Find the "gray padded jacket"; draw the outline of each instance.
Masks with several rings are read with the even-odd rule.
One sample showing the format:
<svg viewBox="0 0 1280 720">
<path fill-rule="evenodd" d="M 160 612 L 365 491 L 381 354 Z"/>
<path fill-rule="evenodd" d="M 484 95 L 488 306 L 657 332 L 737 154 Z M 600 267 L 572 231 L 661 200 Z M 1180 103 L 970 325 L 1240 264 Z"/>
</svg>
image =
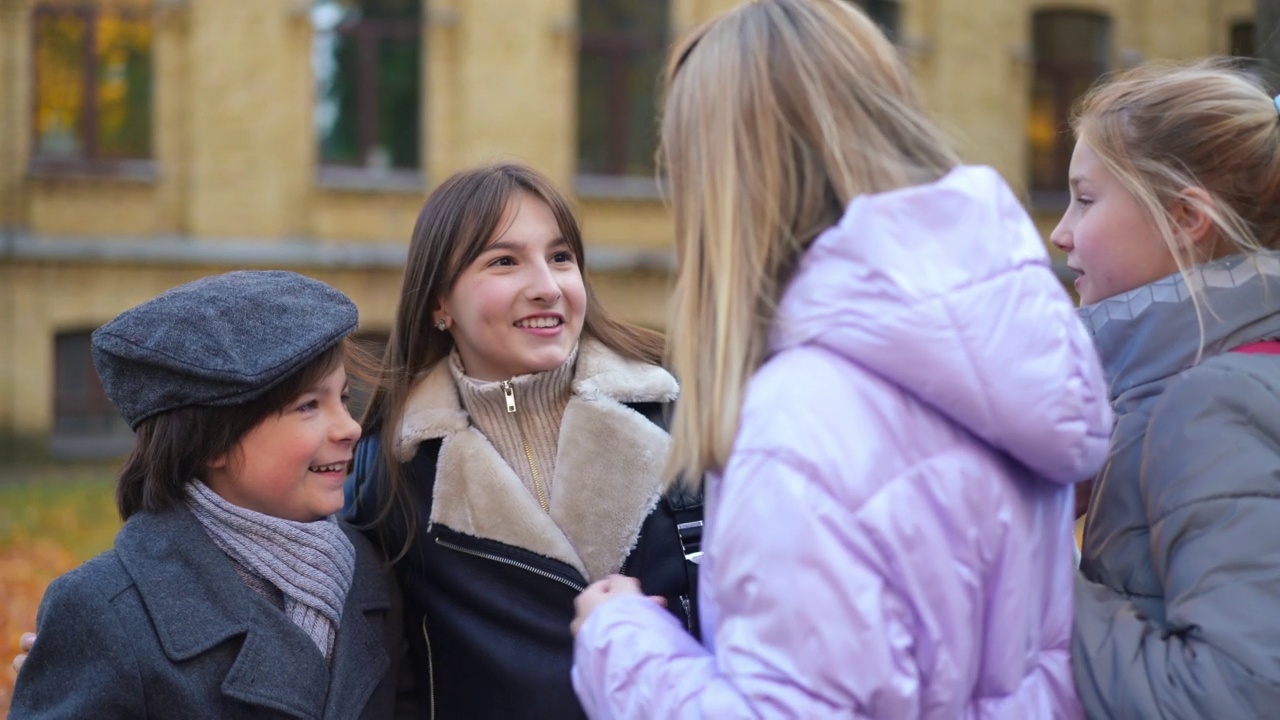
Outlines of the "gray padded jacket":
<svg viewBox="0 0 1280 720">
<path fill-rule="evenodd" d="M 1262 718 L 1280 714 L 1280 356 L 1230 352 L 1243 344 L 1280 337 L 1280 252 L 1247 257 L 1233 256 L 1198 267 L 1191 280 L 1203 290 L 1203 340 L 1187 282 L 1177 274 L 1080 310 L 1101 354 L 1116 422 L 1108 461 L 1096 480 L 1086 522 L 1080 574 L 1077 578 L 1073 665 L 1080 698 L 1090 718 Z"/>
</svg>

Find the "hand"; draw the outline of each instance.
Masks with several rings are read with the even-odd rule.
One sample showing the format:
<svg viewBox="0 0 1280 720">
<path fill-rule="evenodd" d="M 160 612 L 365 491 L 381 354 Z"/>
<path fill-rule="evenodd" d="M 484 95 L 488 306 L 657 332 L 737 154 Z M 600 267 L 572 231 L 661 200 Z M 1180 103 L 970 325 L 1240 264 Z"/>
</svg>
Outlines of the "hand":
<svg viewBox="0 0 1280 720">
<path fill-rule="evenodd" d="M 625 595 L 642 595 L 639 582 L 635 578 L 619 575 L 611 575 L 588 586 L 575 600 L 576 615 L 570 626 L 571 633 L 575 636 L 592 612 L 602 603 L 613 598 Z M 648 596 L 656 603 L 665 606 L 665 598 L 658 596 Z"/>
<path fill-rule="evenodd" d="M 23 633 L 20 638 L 20 647 L 21 653 L 15 656 L 12 664 L 15 671 L 19 671 L 26 659 L 27 655 L 33 646 L 37 636 L 33 633 Z"/>
</svg>

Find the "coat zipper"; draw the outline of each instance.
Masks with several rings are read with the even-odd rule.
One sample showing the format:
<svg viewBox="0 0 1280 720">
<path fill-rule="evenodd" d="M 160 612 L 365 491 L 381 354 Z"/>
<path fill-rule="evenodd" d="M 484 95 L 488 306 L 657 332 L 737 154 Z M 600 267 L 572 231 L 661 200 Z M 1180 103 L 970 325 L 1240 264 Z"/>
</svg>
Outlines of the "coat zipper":
<svg viewBox="0 0 1280 720">
<path fill-rule="evenodd" d="M 537 499 L 544 513 L 549 514 L 549 500 L 529 443 L 519 418 L 517 417 L 516 422 L 525 456 L 530 469 Z M 517 412 L 513 384 L 508 380 L 501 383 L 508 413 L 513 414 Z"/>
<path fill-rule="evenodd" d="M 680 595 L 679 600 L 683 609 L 686 621 L 687 630 L 691 635 L 693 632 L 693 620 L 690 600 L 688 595 Z"/>
<path fill-rule="evenodd" d="M 430 720 L 434 720 L 436 716 L 434 697 L 434 678 L 433 655 L 427 627 L 427 617 L 424 613 L 422 620 L 422 631 L 427 651 L 429 686 L 428 690 L 429 694 L 429 716 Z"/>
<path fill-rule="evenodd" d="M 449 542 L 437 537 L 434 541 L 439 545 L 466 554 L 516 567 L 565 585 L 580 593 L 585 590 L 585 586 L 563 577 L 522 562 L 492 554 L 472 550 Z"/>
</svg>

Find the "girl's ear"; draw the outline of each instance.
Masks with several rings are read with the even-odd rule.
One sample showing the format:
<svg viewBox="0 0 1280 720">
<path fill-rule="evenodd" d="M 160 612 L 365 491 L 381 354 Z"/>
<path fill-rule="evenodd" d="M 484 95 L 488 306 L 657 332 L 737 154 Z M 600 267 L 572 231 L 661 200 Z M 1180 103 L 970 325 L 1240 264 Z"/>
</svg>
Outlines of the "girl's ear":
<svg viewBox="0 0 1280 720">
<path fill-rule="evenodd" d="M 1172 209 L 1172 215 L 1175 225 L 1184 235 L 1192 247 L 1206 251 L 1213 251 L 1208 245 L 1214 242 L 1213 224 L 1209 212 L 1212 202 L 1210 195 L 1201 187 L 1187 187 L 1179 194 Z"/>
</svg>

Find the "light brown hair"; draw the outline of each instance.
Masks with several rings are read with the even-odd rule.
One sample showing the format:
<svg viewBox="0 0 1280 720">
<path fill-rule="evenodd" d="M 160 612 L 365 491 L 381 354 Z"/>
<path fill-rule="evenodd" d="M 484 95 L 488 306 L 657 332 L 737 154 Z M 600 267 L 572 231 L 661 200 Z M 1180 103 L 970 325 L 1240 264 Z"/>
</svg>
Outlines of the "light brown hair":
<svg viewBox="0 0 1280 720">
<path fill-rule="evenodd" d="M 509 204 L 521 192 L 528 193 L 549 205 L 561 234 L 575 255 L 587 297 L 582 337 L 595 339 L 624 357 L 655 364 L 661 361 L 664 341 L 659 333 L 613 320 L 597 300 L 587 274 L 581 230 L 566 198 L 540 173 L 523 165 L 507 163 L 483 166 L 455 173 L 430 194 L 420 211 L 411 240 L 396 317 L 371 399 L 361 423 L 366 432 L 380 432 L 381 466 L 376 473 L 387 491 L 379 493 L 381 505 L 371 524 L 386 532 L 388 518 L 406 531 L 398 557 L 404 556 L 419 521 L 395 452 L 400 423 L 408 397 L 417 376 L 448 356 L 453 347 L 452 335 L 433 326 L 432 312 L 452 288 L 459 275 L 480 255 L 499 230 Z"/>
<path fill-rule="evenodd" d="M 1169 249 L 1190 293 L 1202 341 L 1195 360 L 1200 361 L 1205 333 L 1205 309 L 1202 288 L 1191 270 L 1202 262 L 1226 255 L 1275 249 L 1280 241 L 1280 113 L 1260 78 L 1247 71 L 1235 58 L 1211 58 L 1189 63 L 1153 62 L 1103 79 L 1078 102 L 1071 124 L 1078 142 L 1088 145 L 1106 168 L 1134 198 Z M 1195 242 L 1182 230 L 1174 214 L 1180 202 L 1207 216 L 1211 231 L 1205 242 Z M 1193 187 L 1201 189 L 1203 194 L 1186 192 Z"/>
<path fill-rule="evenodd" d="M 1274 248 L 1280 240 L 1280 114 L 1261 81 L 1230 58 L 1213 58 L 1191 63 L 1150 63 L 1105 79 L 1086 94 L 1077 105 L 1072 124 L 1078 142 L 1084 142 L 1138 202 L 1169 247 L 1184 277 L 1192 266 L 1219 254 Z M 1173 209 L 1178 202 L 1188 202 L 1211 220 L 1217 246 L 1193 246 L 1173 218 Z M 1187 188 L 1202 188 L 1208 199 L 1185 196 Z"/>
</svg>

